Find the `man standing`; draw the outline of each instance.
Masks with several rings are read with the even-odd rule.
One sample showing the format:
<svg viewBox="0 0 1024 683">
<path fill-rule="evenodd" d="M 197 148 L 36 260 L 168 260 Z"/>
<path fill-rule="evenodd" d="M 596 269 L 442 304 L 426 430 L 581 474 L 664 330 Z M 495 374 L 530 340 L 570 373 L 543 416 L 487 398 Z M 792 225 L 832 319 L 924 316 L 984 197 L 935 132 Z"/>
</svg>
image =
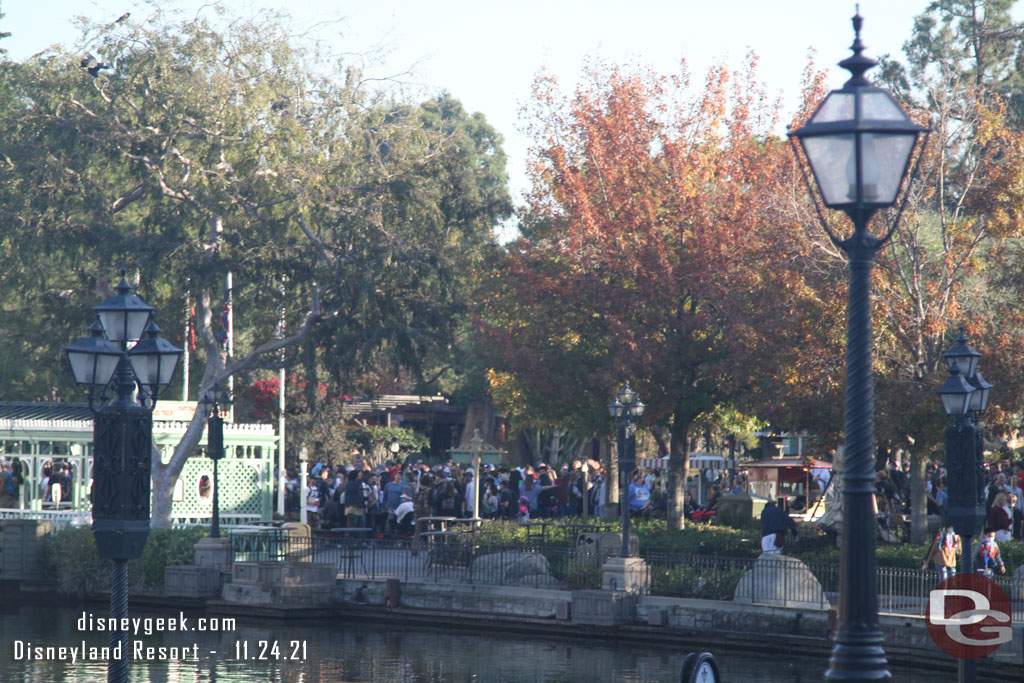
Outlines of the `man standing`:
<svg viewBox="0 0 1024 683">
<path fill-rule="evenodd" d="M 798 529 L 796 524 L 790 517 L 787 512 L 779 507 L 775 501 L 769 501 L 764 508 L 761 516 L 762 526 L 762 553 L 781 554 L 784 543 L 785 533 L 787 529 L 791 530 L 796 538 Z"/>
<path fill-rule="evenodd" d="M 357 528 L 366 527 L 365 511 L 366 497 L 363 488 L 363 483 L 360 479 L 361 471 L 354 469 L 348 473 L 344 493 L 344 509 L 350 528 Z"/>
</svg>

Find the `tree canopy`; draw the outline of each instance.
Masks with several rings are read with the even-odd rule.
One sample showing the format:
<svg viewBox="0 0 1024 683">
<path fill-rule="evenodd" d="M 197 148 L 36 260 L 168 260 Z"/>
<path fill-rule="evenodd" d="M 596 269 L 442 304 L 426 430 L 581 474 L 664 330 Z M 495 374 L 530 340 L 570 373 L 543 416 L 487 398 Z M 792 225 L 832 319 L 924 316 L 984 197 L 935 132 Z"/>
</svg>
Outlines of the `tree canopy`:
<svg viewBox="0 0 1024 683">
<path fill-rule="evenodd" d="M 206 361 L 199 388 L 236 373 L 301 364 L 309 387 L 323 377 L 342 389 L 396 378 L 418 390 L 430 390 L 463 369 L 456 353 L 470 276 L 495 245 L 492 229 L 510 210 L 500 137 L 480 115 L 470 115 L 447 93 L 421 103 L 406 101 L 387 88 L 370 89 L 357 68 L 328 59 L 315 42 L 290 36 L 279 16 L 266 13 L 224 24 L 204 14 L 182 21 L 159 12 L 146 21 L 83 26 L 82 44 L 72 53 L 56 49 L 10 67 L 16 74 L 6 82 L 14 105 L 0 115 L 7 170 L 0 184 L 0 287 L 6 320 L 17 320 L 12 361 L 3 367 L 8 392 L 64 393 L 70 382 L 59 376 L 61 345 L 84 333 L 90 309 L 120 265 L 127 266 L 142 298 L 159 309 L 158 320 L 166 335 L 183 343 L 185 295 L 194 303 L 200 359 Z M 215 329 L 222 288 L 229 272 L 234 280 L 235 354 L 230 358 Z M 165 473 L 175 477 L 202 430 L 198 414 Z"/>
</svg>

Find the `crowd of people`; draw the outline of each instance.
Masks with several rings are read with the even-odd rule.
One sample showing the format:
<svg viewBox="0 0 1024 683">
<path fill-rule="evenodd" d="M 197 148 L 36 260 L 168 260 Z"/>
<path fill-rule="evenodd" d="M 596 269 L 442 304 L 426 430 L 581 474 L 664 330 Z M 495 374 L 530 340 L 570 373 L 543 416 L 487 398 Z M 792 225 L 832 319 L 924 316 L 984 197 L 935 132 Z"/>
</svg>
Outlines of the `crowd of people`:
<svg viewBox="0 0 1024 683">
<path fill-rule="evenodd" d="M 980 540 L 974 548 L 967 549 L 972 555 L 971 565 L 976 572 L 989 576 L 1006 573 L 998 543 L 1024 539 L 1024 463 L 1011 463 L 1009 457 L 990 465 L 985 475 L 984 497 L 985 501 L 985 522 Z M 922 570 L 933 564 L 942 580 L 956 574 L 964 550 L 962 540 L 947 518 L 949 505 L 945 471 L 941 464 L 928 466 L 928 513 L 940 516 L 943 521 L 927 552 L 922 564 Z"/>
<path fill-rule="evenodd" d="M 543 463 L 536 466 L 511 467 L 484 465 L 478 477 L 471 467 L 462 467 L 452 462 L 430 466 L 417 459 L 410 459 L 404 463 L 389 460 L 373 468 L 356 469 L 352 466 L 332 466 L 321 460 L 312 467 L 306 482 L 301 484 L 295 470 L 288 470 L 286 482 L 286 510 L 295 516 L 302 505 L 313 528 L 365 527 L 379 537 L 398 537 L 414 528 L 414 519 L 433 516 L 464 518 L 474 517 L 475 485 L 480 480 L 480 518 L 489 519 L 498 518 L 526 522 L 531 520 L 573 516 L 603 516 L 607 472 L 595 463 L 584 469 L 581 460 L 555 468 Z M 638 469 L 633 474 L 629 489 L 629 505 L 633 516 L 664 515 L 667 502 L 663 475 L 657 470 Z"/>
<path fill-rule="evenodd" d="M 556 467 L 543 463 L 518 467 L 484 465 L 479 476 L 470 468 L 451 462 L 429 466 L 416 457 L 401 463 L 391 459 L 373 468 L 357 469 L 350 465 L 330 465 L 321 460 L 312 467 L 306 482 L 301 483 L 295 470 L 288 470 L 286 482 L 286 510 L 295 517 L 302 505 L 314 530 L 363 527 L 379 538 L 405 537 L 415 530 L 415 520 L 424 517 L 472 518 L 474 511 L 476 482 L 480 480 L 480 517 L 484 519 L 505 519 L 521 522 L 570 516 L 603 517 L 608 475 L 604 468 L 592 460 L 585 469 L 582 460 Z M 627 493 L 632 518 L 665 517 L 667 506 L 666 477 L 658 470 L 642 468 L 632 471 Z M 698 505 L 688 489 L 685 495 L 684 514 L 688 519 L 710 519 L 721 495 L 740 491 L 742 479 L 721 479 L 709 485 L 709 495 L 703 505 Z"/>
<path fill-rule="evenodd" d="M 68 503 L 72 500 L 75 477 L 73 463 L 54 459 L 45 463 L 41 471 L 42 477 L 39 487 L 39 494 L 43 507 L 50 507 L 64 503 Z M 14 508 L 18 506 L 25 480 L 25 465 L 19 458 L 8 458 L 0 462 L 0 508 Z"/>
</svg>

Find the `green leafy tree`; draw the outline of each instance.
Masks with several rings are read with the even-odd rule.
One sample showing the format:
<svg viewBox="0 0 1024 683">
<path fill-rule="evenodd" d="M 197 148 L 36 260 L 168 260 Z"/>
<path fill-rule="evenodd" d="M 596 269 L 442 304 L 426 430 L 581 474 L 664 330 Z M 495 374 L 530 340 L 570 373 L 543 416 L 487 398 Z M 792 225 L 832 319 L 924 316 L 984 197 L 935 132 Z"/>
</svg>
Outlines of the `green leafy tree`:
<svg viewBox="0 0 1024 683">
<path fill-rule="evenodd" d="M 492 227 L 509 209 L 500 139 L 480 116 L 469 116 L 447 95 L 416 106 L 368 88 L 358 70 L 328 61 L 316 43 L 294 39 L 274 13 L 219 25 L 201 15 L 179 22 L 159 11 L 144 23 L 84 24 L 82 49 L 73 54 L 55 50 L 18 66 L 15 99 L 24 105 L 2 115 L 10 171 L 3 186 L 0 290 L 5 293 L 5 314 L 22 315 L 43 361 L 28 367 L 59 368 L 59 346 L 86 329 L 88 308 L 109 287 L 102 275 L 125 263 L 141 296 L 161 310 L 159 321 L 171 338 L 181 338 L 183 294 L 195 302 L 199 357 L 205 360 L 199 390 L 232 375 L 303 364 L 308 387 L 318 386 L 320 373 L 349 384 L 368 368 L 397 367 L 425 386 L 454 356 L 452 336 L 474 266 L 493 245 Z M 154 456 L 154 522 L 168 522 L 173 482 L 201 436 L 205 420 L 197 413 L 167 464 Z M 216 333 L 221 289 L 229 273 L 234 277 L 236 309 L 234 354 L 230 356 Z M 67 386 L 50 373 L 48 385 Z"/>
</svg>

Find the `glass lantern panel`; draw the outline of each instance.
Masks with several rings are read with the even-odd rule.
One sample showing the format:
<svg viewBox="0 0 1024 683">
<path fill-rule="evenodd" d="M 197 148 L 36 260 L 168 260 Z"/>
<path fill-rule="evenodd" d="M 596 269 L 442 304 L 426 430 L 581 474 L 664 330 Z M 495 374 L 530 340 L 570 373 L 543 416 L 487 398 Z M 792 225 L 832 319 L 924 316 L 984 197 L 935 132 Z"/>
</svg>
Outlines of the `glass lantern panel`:
<svg viewBox="0 0 1024 683">
<path fill-rule="evenodd" d="M 940 394 L 944 409 L 947 415 L 954 416 L 965 414 L 970 404 L 970 393 L 962 393 L 957 392 L 953 393 L 944 393 Z"/>
<path fill-rule="evenodd" d="M 854 103 L 854 94 L 841 92 L 833 91 L 825 99 L 810 119 L 810 123 L 827 123 L 853 119 L 855 114 Z"/>
<path fill-rule="evenodd" d="M 992 387 L 990 386 L 974 392 L 979 398 L 976 408 L 972 395 L 971 410 L 985 411 L 987 408 Z"/>
<path fill-rule="evenodd" d="M 103 326 L 107 339 L 114 342 L 120 342 L 125 341 L 125 330 L 126 310 L 106 310 L 97 312 Z"/>
<path fill-rule="evenodd" d="M 855 159 L 854 146 L 855 136 L 851 134 L 839 134 L 807 137 L 800 140 L 810 165 L 824 202 L 828 206 L 847 204 L 856 200 L 855 194 L 851 196 L 850 191 L 851 186 L 855 187 Z"/>
<path fill-rule="evenodd" d="M 90 385 L 98 387 L 107 386 L 116 370 L 121 355 L 118 355 L 80 351 L 74 351 L 68 350 L 67 356 L 77 383 L 83 385 Z"/>
<path fill-rule="evenodd" d="M 869 92 L 862 95 L 862 119 L 867 120 L 900 121 L 909 121 L 908 117 L 894 99 L 887 92 Z"/>
<path fill-rule="evenodd" d="M 166 387 L 171 384 L 180 356 L 178 352 L 162 353 L 159 369 L 159 381 L 161 387 Z"/>
<path fill-rule="evenodd" d="M 866 133 L 861 136 L 862 158 L 863 198 L 865 202 L 891 204 L 895 202 L 916 140 L 916 134 L 896 134 Z"/>
<path fill-rule="evenodd" d="M 134 373 L 141 384 L 147 388 L 151 388 L 158 384 L 160 358 L 158 354 L 154 353 L 143 353 L 141 354 L 130 354 L 130 359 Z"/>
<path fill-rule="evenodd" d="M 105 330 L 107 338 L 111 341 L 119 343 L 126 342 L 132 342 L 140 340 L 150 318 L 150 311 L 145 309 L 129 309 L 99 310 L 98 314 Z"/>
</svg>

